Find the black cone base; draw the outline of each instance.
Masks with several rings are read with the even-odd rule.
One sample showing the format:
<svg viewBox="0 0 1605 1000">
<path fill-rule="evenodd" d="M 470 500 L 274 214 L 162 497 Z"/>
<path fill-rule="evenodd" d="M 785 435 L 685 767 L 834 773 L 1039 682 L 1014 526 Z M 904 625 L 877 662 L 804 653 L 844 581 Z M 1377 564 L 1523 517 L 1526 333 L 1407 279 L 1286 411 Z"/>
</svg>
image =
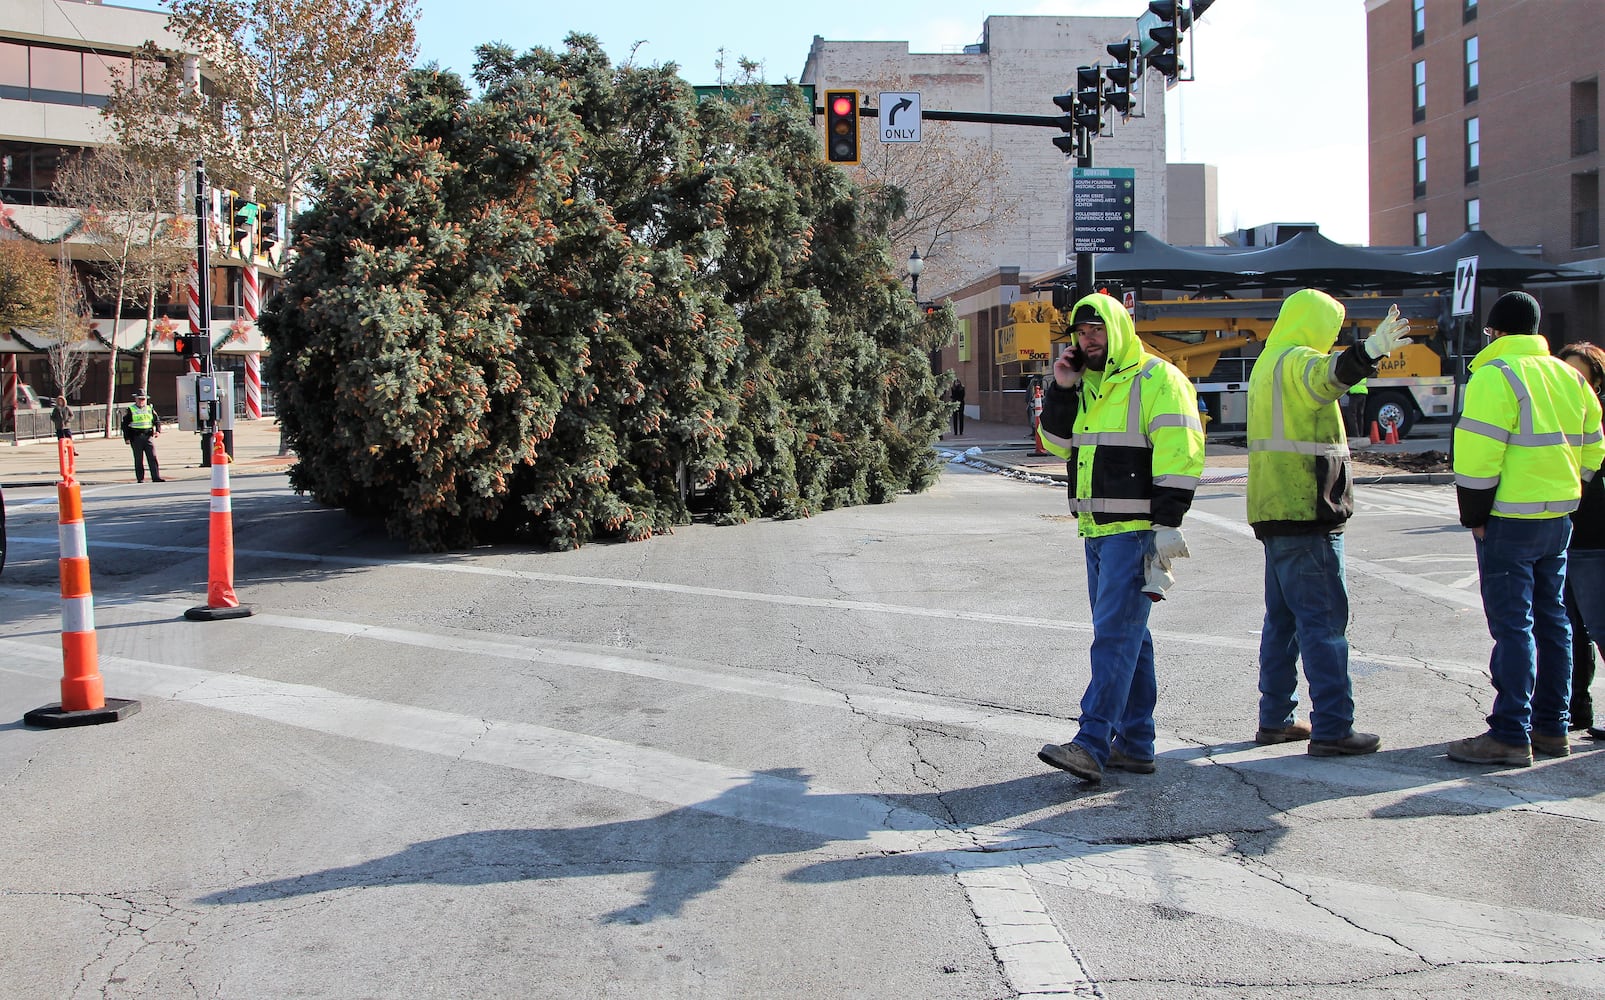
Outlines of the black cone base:
<svg viewBox="0 0 1605 1000">
<path fill-rule="evenodd" d="M 208 606 L 199 606 L 188 609 L 184 614 L 185 619 L 193 621 L 213 621 L 249 617 L 254 613 L 249 606 L 239 605 L 240 606 L 215 608 Z"/>
<path fill-rule="evenodd" d="M 64 728 L 112 723 L 139 712 L 142 705 L 137 700 L 106 698 L 104 708 L 90 710 L 66 711 L 59 702 L 25 713 L 24 722 L 29 725 L 46 728 Z"/>
</svg>

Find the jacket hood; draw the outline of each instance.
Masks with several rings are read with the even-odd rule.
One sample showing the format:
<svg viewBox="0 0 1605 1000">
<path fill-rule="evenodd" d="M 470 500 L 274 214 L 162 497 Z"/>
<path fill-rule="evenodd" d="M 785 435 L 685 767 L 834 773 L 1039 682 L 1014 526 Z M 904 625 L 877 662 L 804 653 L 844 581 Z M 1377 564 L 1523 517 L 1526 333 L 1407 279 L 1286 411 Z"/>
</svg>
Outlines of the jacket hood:
<svg viewBox="0 0 1605 1000">
<path fill-rule="evenodd" d="M 1119 301 L 1106 294 L 1095 293 L 1077 300 L 1070 313 L 1072 317 L 1084 306 L 1091 306 L 1103 319 L 1108 339 L 1107 360 L 1102 376 L 1106 378 L 1122 373 L 1129 369 L 1135 369 L 1143 354 L 1142 344 L 1136 333 L 1134 323 L 1129 313 Z M 1071 331 L 1073 342 L 1079 342 L 1072 326 Z"/>
<path fill-rule="evenodd" d="M 1469 364 L 1468 371 L 1474 372 L 1496 358 L 1516 356 L 1546 356 L 1551 353 L 1547 339 L 1543 335 L 1537 334 L 1526 335 L 1506 334 L 1494 339 L 1481 350 Z"/>
<path fill-rule="evenodd" d="M 1287 298 L 1266 341 L 1266 348 L 1294 346 L 1306 346 L 1329 354 L 1345 321 L 1346 311 L 1343 305 L 1327 293 L 1314 289 L 1302 289 Z"/>
</svg>

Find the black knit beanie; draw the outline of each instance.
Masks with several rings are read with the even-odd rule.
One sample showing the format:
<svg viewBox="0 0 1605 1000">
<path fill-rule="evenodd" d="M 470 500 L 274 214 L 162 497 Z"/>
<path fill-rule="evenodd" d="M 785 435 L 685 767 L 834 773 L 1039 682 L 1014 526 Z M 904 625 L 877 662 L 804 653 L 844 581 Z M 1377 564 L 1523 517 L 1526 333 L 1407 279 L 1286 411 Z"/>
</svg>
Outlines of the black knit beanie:
<svg viewBox="0 0 1605 1000">
<path fill-rule="evenodd" d="M 1521 335 L 1529 335 L 1537 332 L 1540 318 L 1540 305 L 1530 294 L 1518 290 L 1501 295 L 1488 314 L 1486 326 L 1499 333 Z"/>
</svg>

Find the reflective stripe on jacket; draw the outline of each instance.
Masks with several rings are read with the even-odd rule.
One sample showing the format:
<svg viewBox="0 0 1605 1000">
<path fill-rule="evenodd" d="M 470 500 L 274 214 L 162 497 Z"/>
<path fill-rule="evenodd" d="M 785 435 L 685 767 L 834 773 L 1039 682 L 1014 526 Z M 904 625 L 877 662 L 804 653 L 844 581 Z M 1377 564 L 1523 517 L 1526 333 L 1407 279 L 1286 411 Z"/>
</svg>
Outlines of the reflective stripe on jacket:
<svg viewBox="0 0 1605 1000">
<path fill-rule="evenodd" d="M 1569 365 L 1550 355 L 1546 339 L 1540 335 L 1503 335 L 1488 345 L 1471 362 L 1463 412 L 1454 432 L 1454 471 L 1462 525 L 1480 527 L 1492 516 L 1525 519 L 1553 518 L 1577 509 L 1584 480 L 1593 478 L 1605 455 L 1605 442 L 1601 435 L 1601 404 L 1580 374 Z"/>
<path fill-rule="evenodd" d="M 1356 383 L 1374 374 L 1375 366 L 1358 343 L 1335 355 L 1329 354 L 1346 317 L 1343 305 L 1322 291 L 1304 288 L 1288 298 L 1250 374 L 1248 401 L 1248 442 L 1249 446 L 1248 519 L 1257 536 L 1322 533 L 1340 531 L 1353 512 L 1352 475 L 1346 430 L 1337 400 Z"/>
<path fill-rule="evenodd" d="M 1046 391 L 1040 426 L 1045 448 L 1068 462 L 1070 509 L 1077 514 L 1080 534 L 1087 537 L 1150 529 L 1154 525 L 1179 526 L 1191 502 L 1203 470 L 1204 440 L 1194 388 L 1174 365 L 1144 352 L 1129 314 L 1116 299 L 1096 293 L 1079 300 L 1070 312 L 1090 304 L 1103 317 L 1108 337 L 1108 358 L 1103 371 L 1086 370 L 1080 387 L 1066 391 L 1050 381 Z"/>
</svg>

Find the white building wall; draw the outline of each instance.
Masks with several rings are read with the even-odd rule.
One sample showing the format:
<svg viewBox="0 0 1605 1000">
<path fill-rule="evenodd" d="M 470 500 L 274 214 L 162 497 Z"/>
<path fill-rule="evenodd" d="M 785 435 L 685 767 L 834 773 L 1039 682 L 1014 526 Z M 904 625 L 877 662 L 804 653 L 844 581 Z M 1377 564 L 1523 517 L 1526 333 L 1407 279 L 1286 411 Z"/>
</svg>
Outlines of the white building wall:
<svg viewBox="0 0 1605 1000">
<path fill-rule="evenodd" d="M 907 42 L 830 41 L 816 37 L 799 81 L 820 88 L 851 87 L 873 96 L 900 77 L 919 93 L 925 109 L 1056 116 L 1061 113 L 1051 98 L 1073 90 L 1076 66 L 1113 62 L 1104 46 L 1134 35 L 1133 19 L 1042 16 L 992 16 L 985 19 L 983 41 L 971 52 L 956 54 L 909 53 Z M 1018 266 L 1025 275 L 1050 270 L 1070 260 L 1069 170 L 1073 163 L 1050 141 L 1063 132 L 1042 127 L 970 124 L 951 126 L 1001 153 L 1006 166 L 1001 176 L 980 180 L 996 185 L 1002 195 L 1022 197 L 1025 206 L 1016 225 L 983 244 L 965 247 L 977 270 L 959 285 L 999 267 Z M 1167 239 L 1164 103 L 1162 78 L 1150 73 L 1146 117 L 1121 122 L 1117 115 L 1092 147 L 1095 167 L 1133 167 L 1137 172 L 1137 228 Z M 872 126 L 863 141 L 876 142 Z M 948 289 L 929 288 L 934 297 Z"/>
</svg>

